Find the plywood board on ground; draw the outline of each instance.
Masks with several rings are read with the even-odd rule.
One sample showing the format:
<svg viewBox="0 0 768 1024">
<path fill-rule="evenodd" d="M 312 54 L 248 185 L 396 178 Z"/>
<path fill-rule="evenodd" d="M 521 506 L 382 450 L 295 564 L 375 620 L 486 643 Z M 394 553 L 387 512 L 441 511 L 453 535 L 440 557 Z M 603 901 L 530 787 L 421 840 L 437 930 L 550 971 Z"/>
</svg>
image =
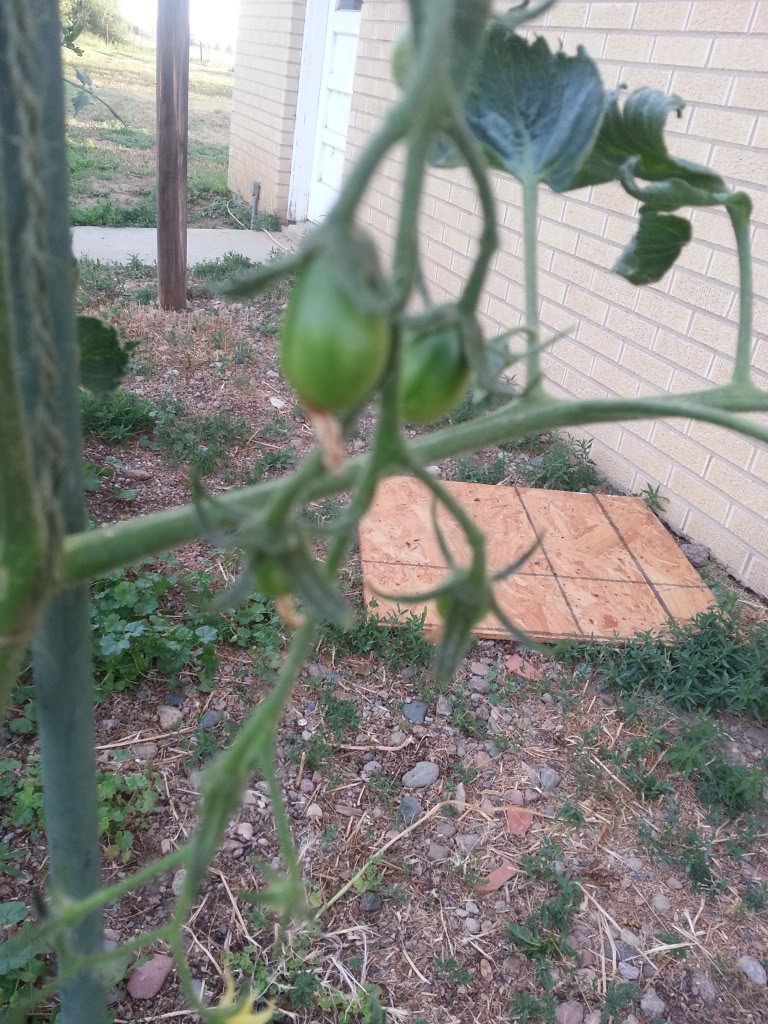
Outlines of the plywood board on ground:
<svg viewBox="0 0 768 1024">
<path fill-rule="evenodd" d="M 605 641 L 663 627 L 671 617 L 683 623 L 709 607 L 715 600 L 665 528 L 640 498 L 448 482 L 443 485 L 486 535 L 488 569 L 495 573 L 520 559 L 538 540 L 539 546 L 519 572 L 496 585 L 496 600 L 510 620 L 538 640 L 586 637 Z M 401 604 L 396 597 L 434 591 L 449 571 L 434 529 L 432 496 L 422 483 L 411 478 L 395 477 L 381 482 L 372 505 L 360 528 L 360 547 L 366 600 L 380 618 L 404 611 L 426 612 L 426 629 L 436 629 L 441 621 L 432 603 Z M 468 565 L 469 553 L 463 533 L 442 505 L 436 512 L 440 530 L 457 565 Z M 501 637 L 507 633 L 492 614 L 479 623 L 474 633 L 486 637 Z"/>
</svg>

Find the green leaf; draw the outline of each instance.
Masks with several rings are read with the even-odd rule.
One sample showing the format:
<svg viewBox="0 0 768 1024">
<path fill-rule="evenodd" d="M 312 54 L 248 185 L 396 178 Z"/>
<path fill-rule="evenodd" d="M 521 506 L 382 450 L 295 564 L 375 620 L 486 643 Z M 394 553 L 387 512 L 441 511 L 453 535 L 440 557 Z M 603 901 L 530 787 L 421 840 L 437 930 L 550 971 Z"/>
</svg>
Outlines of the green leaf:
<svg viewBox="0 0 768 1024">
<path fill-rule="evenodd" d="M 27 906 L 22 901 L 14 901 L 0 904 L 0 928 L 17 924 L 24 920 L 28 914 Z"/>
<path fill-rule="evenodd" d="M 621 169 L 633 156 L 632 172 L 635 176 L 651 182 L 665 182 L 669 179 L 678 179 L 709 197 L 717 193 L 726 198 L 728 191 L 721 177 L 707 168 L 689 161 L 670 156 L 665 142 L 664 131 L 667 117 L 671 112 L 680 117 L 686 104 L 680 97 L 649 88 L 642 88 L 630 93 L 622 109 L 619 103 L 620 92 L 616 89 L 609 94 L 608 105 L 599 135 L 593 150 L 573 184 L 574 189 L 621 179 Z M 701 205 L 693 200 L 696 193 L 689 193 L 689 197 L 677 205 Z"/>
<path fill-rule="evenodd" d="M 638 231 L 624 251 L 613 269 L 635 286 L 653 283 L 661 279 L 677 260 L 683 248 L 691 240 L 691 225 L 687 219 L 642 207 Z"/>
<path fill-rule="evenodd" d="M 115 328 L 94 317 L 78 316 L 77 322 L 80 351 L 80 371 L 81 385 L 94 393 L 100 393 L 112 390 L 119 385 L 127 369 L 130 353 L 136 346 L 136 342 L 126 343 L 121 341 Z"/>
<path fill-rule="evenodd" d="M 491 163 L 521 180 L 544 182 L 557 192 L 571 187 L 575 176 L 592 151 L 602 122 L 605 105 L 605 94 L 597 67 L 580 46 L 576 56 L 551 52 L 545 39 L 539 38 L 529 43 L 501 23 L 497 23 L 489 30 L 475 83 L 465 104 L 465 115 L 474 134 L 484 147 Z"/>
<path fill-rule="evenodd" d="M 72 97 L 72 104 L 75 116 L 79 114 L 79 113 L 93 102 L 89 93 L 83 90 L 78 90 Z"/>
</svg>

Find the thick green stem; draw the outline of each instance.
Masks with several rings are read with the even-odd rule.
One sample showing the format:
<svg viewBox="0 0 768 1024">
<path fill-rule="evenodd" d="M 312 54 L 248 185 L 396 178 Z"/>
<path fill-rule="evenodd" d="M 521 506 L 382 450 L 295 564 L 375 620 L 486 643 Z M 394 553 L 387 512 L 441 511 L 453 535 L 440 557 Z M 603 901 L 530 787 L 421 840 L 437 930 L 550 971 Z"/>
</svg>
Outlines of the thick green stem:
<svg viewBox="0 0 768 1024">
<path fill-rule="evenodd" d="M 539 326 L 538 255 L 538 194 L 539 184 L 537 179 L 528 177 L 523 182 L 523 225 L 525 292 L 525 315 L 528 349 L 526 384 L 528 393 L 533 394 L 541 390 L 540 347 Z"/>
<path fill-rule="evenodd" d="M 46 558 L 52 563 L 62 533 L 82 531 L 86 522 L 82 504 L 79 405 L 79 360 L 72 307 L 73 269 L 68 217 L 67 162 L 64 137 L 64 102 L 60 58 L 61 33 L 56 0 L 9 0 L 0 7 L 0 62 L 5 208 L 13 211 L 7 244 L 14 257 L 9 269 L 16 306 L 17 356 L 24 386 L 26 433 L 31 442 L 36 489 L 46 520 Z M 33 640 L 33 663 L 49 864 L 49 888 L 52 908 L 87 897 L 99 887 L 99 844 L 90 653 L 91 638 L 87 587 L 81 585 L 54 595 L 45 606 Z M 84 968 L 72 974 L 61 988 L 60 1024 L 100 1024 L 107 1019 L 104 983 L 95 971 Z M 60 969 L 103 951 L 101 913 L 97 909 L 60 937 Z"/>
<path fill-rule="evenodd" d="M 3 383 L 3 397 L 0 403 L 0 555 L 0 712 L 6 706 L 33 629 L 46 584 L 46 554 L 45 529 L 35 488 L 32 461 L 17 367 L 14 317 L 10 295 L 10 279 L 6 271 L 10 255 L 6 245 L 7 235 L 4 226 L 2 190 L 0 188 L 0 379 Z M 3 162 L 0 158 L 0 181 Z"/>
<path fill-rule="evenodd" d="M 409 445 L 410 458 L 423 465 L 500 444 L 527 434 L 595 423 L 643 419 L 655 416 L 695 418 L 738 431 L 768 443 L 768 431 L 755 422 L 731 414 L 768 411 L 768 394 L 752 390 L 748 395 L 722 389 L 716 392 L 640 399 L 619 399 L 598 402 L 587 400 L 517 402 L 493 414 L 419 438 Z M 196 508 L 190 504 L 67 537 L 59 570 L 60 585 L 93 578 L 148 556 L 158 554 L 193 540 L 199 533 L 199 518 Z M 288 478 L 228 492 L 216 499 L 224 509 L 244 511 L 266 507 L 289 482 Z M 352 489 L 365 471 L 369 457 L 361 456 L 348 460 L 340 472 L 320 478 L 304 496 L 309 501 Z"/>
</svg>

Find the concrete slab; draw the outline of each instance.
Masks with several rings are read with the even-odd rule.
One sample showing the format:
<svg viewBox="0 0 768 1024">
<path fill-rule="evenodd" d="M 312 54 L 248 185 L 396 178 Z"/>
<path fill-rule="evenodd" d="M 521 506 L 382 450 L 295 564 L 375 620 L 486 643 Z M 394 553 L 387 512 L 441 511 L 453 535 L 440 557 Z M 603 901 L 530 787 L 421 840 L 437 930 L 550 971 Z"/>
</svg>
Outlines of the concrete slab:
<svg viewBox="0 0 768 1024">
<path fill-rule="evenodd" d="M 157 257 L 157 234 L 154 228 L 114 228 L 81 226 L 73 228 L 73 249 L 77 257 L 85 256 L 103 261 L 127 263 L 134 254 L 144 263 L 155 264 Z M 223 257 L 228 252 L 240 253 L 256 262 L 267 260 L 273 250 L 283 251 L 266 233 L 233 229 L 195 229 L 188 230 L 188 265 Z M 285 248 L 293 248 L 291 232 L 282 232 L 276 236 Z"/>
</svg>

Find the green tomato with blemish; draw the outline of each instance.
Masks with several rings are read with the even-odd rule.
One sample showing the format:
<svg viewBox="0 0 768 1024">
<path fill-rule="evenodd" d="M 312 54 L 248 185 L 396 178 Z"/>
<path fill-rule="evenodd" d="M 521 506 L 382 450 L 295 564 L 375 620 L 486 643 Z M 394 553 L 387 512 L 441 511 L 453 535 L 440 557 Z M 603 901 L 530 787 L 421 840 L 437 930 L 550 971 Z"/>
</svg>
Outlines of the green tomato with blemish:
<svg viewBox="0 0 768 1024">
<path fill-rule="evenodd" d="M 380 380 L 389 356 L 391 345 L 391 327 L 387 318 L 361 309 L 341 286 L 328 256 L 313 258 L 292 290 L 282 326 L 280 352 L 283 374 L 306 406 L 315 411 L 343 413 L 361 404 Z"/>
</svg>

